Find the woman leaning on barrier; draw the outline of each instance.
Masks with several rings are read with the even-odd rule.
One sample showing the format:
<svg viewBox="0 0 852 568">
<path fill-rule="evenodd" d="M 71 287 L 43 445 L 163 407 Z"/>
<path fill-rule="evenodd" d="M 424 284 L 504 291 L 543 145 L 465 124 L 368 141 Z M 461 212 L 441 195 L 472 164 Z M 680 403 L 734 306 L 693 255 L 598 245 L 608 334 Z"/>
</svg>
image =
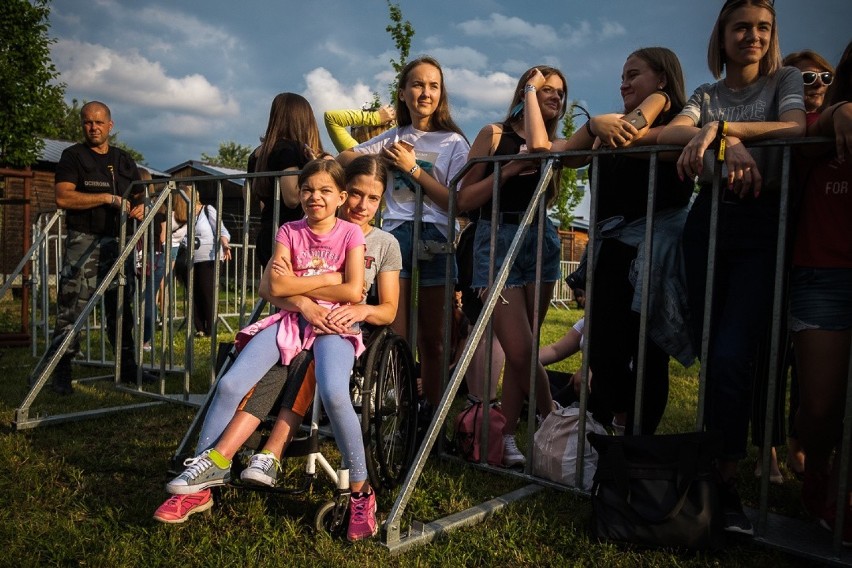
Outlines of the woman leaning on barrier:
<svg viewBox="0 0 852 568">
<path fill-rule="evenodd" d="M 799 375 L 800 403 L 796 426 L 806 458 L 802 497 L 804 507 L 827 528 L 833 528 L 838 497 L 834 492 L 839 476 L 839 443 L 843 424 L 852 331 L 852 195 L 849 190 L 852 182 L 852 42 L 846 48 L 818 119 L 810 122 L 807 135 L 834 137 L 836 145 L 818 148 L 819 153 L 811 158 L 802 169 L 804 190 L 793 254 L 793 267 L 791 275 L 791 325 Z M 844 500 L 846 507 L 842 541 L 846 545 L 852 543 L 852 508 L 848 495 Z M 822 83 L 831 82 L 830 75 L 823 71 Z"/>
<path fill-rule="evenodd" d="M 714 159 L 723 170 L 722 200 L 715 237 L 717 244 L 708 360 L 702 362 L 706 367 L 707 392 L 706 427 L 722 433 L 723 451 L 718 467 L 725 530 L 753 535 L 753 526 L 743 511 L 735 483 L 739 459 L 745 458 L 756 352 L 770 322 L 778 220 L 781 167 L 781 148 L 746 149 L 742 142 L 803 136 L 805 125 L 801 72 L 781 65 L 774 7 L 770 0 L 730 0 L 725 3 L 714 26 L 707 51 L 710 70 L 720 81 L 699 86 L 679 115 L 673 119 L 660 136 L 660 143 L 685 145 L 677 163 L 678 173 L 686 179 L 697 178 L 701 189 L 687 219 L 683 239 L 689 297 L 696 348 L 700 343 L 707 269 Z"/>
<path fill-rule="evenodd" d="M 505 354 L 505 367 L 502 396 L 502 409 L 507 419 L 503 432 L 503 465 L 508 467 L 525 464 L 526 459 L 516 445 L 515 433 L 525 397 L 529 391 L 529 380 L 532 357 L 537 357 L 537 346 L 533 345 L 536 276 L 538 220 L 536 216 L 524 239 L 494 310 L 494 331 Z M 483 293 L 488 293 L 489 261 L 492 251 L 495 259 L 495 273 L 500 270 L 520 222 L 534 195 L 541 176 L 539 160 L 514 160 L 504 163 L 500 170 L 500 186 L 497 237 L 493 250 L 491 246 L 492 194 L 494 185 L 495 167 L 493 163 L 477 163 L 463 178 L 457 202 L 461 211 L 479 209 L 479 219 L 476 223 L 474 242 L 472 288 Z M 527 153 L 527 105 L 533 100 L 547 140 L 553 137 L 566 108 L 567 83 L 559 69 L 543 66 L 526 71 L 518 82 L 506 117 L 502 123 L 489 124 L 480 131 L 471 148 L 469 158 Z M 560 275 L 560 243 L 555 227 L 545 218 L 545 236 L 542 248 L 542 268 L 538 326 L 544 322 L 554 286 Z M 545 368 L 539 362 L 536 368 L 536 405 L 540 416 L 546 416 L 554 409 Z M 535 86 L 529 82 L 535 73 L 541 79 Z M 554 185 L 548 191 L 549 197 L 554 195 Z"/>
<path fill-rule="evenodd" d="M 618 238 L 611 238 L 596 232 L 595 267 L 590 348 L 590 366 L 595 378 L 594 403 L 615 415 L 612 427 L 617 431 L 633 432 L 633 416 L 637 377 L 640 315 L 634 308 L 640 291 L 630 280 L 631 269 L 643 247 L 650 167 L 647 154 L 602 154 L 592 175 L 597 179 L 597 219 L 618 228 Z M 679 238 L 692 188 L 692 182 L 679 180 L 674 162 L 659 162 L 657 169 L 657 187 L 655 203 L 654 271 L 651 283 L 651 299 L 645 365 L 641 433 L 654 433 L 667 404 L 669 353 L 688 365 L 693 360 L 689 340 L 684 331 L 685 309 L 663 309 L 678 305 L 677 283 L 682 281 Z M 682 70 L 677 56 L 667 48 L 649 47 L 631 53 L 624 64 L 620 88 L 625 112 L 594 116 L 569 139 L 547 143 L 534 123 L 533 149 L 559 151 L 592 149 L 604 145 L 614 149 L 655 144 L 663 126 L 683 108 L 686 99 Z M 587 157 L 570 157 L 563 160 L 567 166 L 580 167 L 591 162 Z"/>
</svg>

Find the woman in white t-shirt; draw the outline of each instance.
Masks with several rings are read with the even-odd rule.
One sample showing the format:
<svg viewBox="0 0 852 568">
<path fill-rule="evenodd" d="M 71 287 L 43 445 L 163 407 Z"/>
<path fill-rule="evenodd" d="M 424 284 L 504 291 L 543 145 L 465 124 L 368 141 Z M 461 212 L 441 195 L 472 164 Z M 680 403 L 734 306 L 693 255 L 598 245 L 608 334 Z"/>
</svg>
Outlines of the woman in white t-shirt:
<svg viewBox="0 0 852 568">
<path fill-rule="evenodd" d="M 421 57 L 408 63 L 399 74 L 396 113 L 398 126 L 340 154 L 337 159 L 346 165 L 359 154 L 381 154 L 393 166 L 385 193 L 385 207 L 382 213 L 382 228 L 395 236 L 399 242 L 403 259 L 403 268 L 400 275 L 400 294 L 399 309 L 392 328 L 399 334 L 408 339 L 408 318 L 411 310 L 413 233 L 417 183 L 423 188 L 423 203 L 420 242 L 446 242 L 448 234 L 449 185 L 468 159 L 469 143 L 452 119 L 440 64 L 432 57 Z M 433 407 L 439 402 L 442 394 L 440 365 L 443 360 L 443 318 L 435 316 L 444 312 L 444 292 L 447 281 L 445 256 L 437 253 L 432 259 L 419 262 L 418 345 L 424 394 Z M 455 266 L 453 262 L 453 280 L 455 276 Z"/>
<path fill-rule="evenodd" d="M 218 214 L 214 206 L 202 204 L 194 188 L 189 188 L 187 192 L 190 202 L 195 201 L 194 211 L 196 216 L 193 263 L 194 271 L 193 294 L 193 318 L 197 337 L 205 337 L 211 334 L 215 310 L 214 306 L 216 298 L 215 263 L 217 259 L 227 261 L 232 258 L 229 244 L 230 234 L 223 222 L 221 232 L 217 243 L 216 236 Z M 184 241 L 185 246 L 191 245 Z"/>
</svg>

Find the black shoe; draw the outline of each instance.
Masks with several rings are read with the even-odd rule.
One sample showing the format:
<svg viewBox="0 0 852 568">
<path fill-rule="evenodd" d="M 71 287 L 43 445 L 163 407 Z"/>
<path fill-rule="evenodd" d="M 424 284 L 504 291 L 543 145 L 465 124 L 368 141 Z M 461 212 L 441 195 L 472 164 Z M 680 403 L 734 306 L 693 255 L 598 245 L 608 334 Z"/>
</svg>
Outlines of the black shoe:
<svg viewBox="0 0 852 568">
<path fill-rule="evenodd" d="M 73 394 L 71 358 L 68 354 L 61 356 L 53 373 L 53 379 L 51 387 L 54 392 L 61 395 L 68 395 Z"/>
<path fill-rule="evenodd" d="M 136 369 L 132 371 L 124 372 L 121 377 L 122 382 L 130 384 L 137 385 L 137 374 Z M 156 384 L 159 380 L 159 376 L 143 370 L 141 380 L 142 384 Z"/>
<path fill-rule="evenodd" d="M 726 482 L 720 482 L 718 486 L 719 490 L 720 510 L 721 508 L 723 530 L 734 533 L 742 534 L 750 536 L 754 534 L 753 526 L 749 518 L 744 512 L 739 494 L 736 488 L 736 484 L 734 480 L 730 480 Z"/>
<path fill-rule="evenodd" d="M 68 383 L 56 382 L 56 379 L 51 385 L 51 390 L 55 393 L 64 396 L 71 395 L 74 391 L 73 387 L 70 382 Z"/>
</svg>

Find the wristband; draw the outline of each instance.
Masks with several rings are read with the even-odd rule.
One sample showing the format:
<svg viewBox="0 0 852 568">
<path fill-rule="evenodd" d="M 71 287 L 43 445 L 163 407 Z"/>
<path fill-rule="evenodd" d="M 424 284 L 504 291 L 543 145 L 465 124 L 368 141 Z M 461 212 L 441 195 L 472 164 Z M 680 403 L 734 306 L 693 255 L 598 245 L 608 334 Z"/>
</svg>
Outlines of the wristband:
<svg viewBox="0 0 852 568">
<path fill-rule="evenodd" d="M 420 168 L 421 167 L 417 164 L 415 164 L 408 172 L 410 176 L 414 176 L 414 175 Z"/>
<path fill-rule="evenodd" d="M 718 143 L 717 162 L 723 162 L 725 158 L 726 142 L 726 137 L 728 129 L 728 123 L 725 121 L 720 121 L 718 125 L 716 137 Z"/>
<path fill-rule="evenodd" d="M 524 93 L 536 92 L 536 88 L 534 85 L 528 84 L 524 86 Z"/>
<path fill-rule="evenodd" d="M 590 125 L 590 120 L 585 124 L 585 128 L 590 136 L 593 138 L 596 138 L 596 136 L 593 132 Z"/>
</svg>

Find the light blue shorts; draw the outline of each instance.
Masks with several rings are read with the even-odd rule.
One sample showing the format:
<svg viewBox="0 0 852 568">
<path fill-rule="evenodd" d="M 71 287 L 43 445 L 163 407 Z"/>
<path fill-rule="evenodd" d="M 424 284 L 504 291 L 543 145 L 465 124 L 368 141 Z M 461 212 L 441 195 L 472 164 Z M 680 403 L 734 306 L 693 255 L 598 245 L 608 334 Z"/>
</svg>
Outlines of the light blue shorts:
<svg viewBox="0 0 852 568">
<path fill-rule="evenodd" d="M 537 239 L 538 227 L 535 223 L 528 230 L 522 242 L 506 283 L 506 288 L 519 287 L 536 282 Z M 488 284 L 489 255 L 492 251 L 490 242 L 491 222 L 481 220 L 477 222 L 474 246 L 474 270 L 472 288 L 477 289 L 486 288 Z M 561 278 L 560 269 L 561 245 L 556 229 L 548 219 L 545 224 L 542 257 L 542 283 L 553 283 Z M 512 241 L 520 226 L 512 224 L 500 224 L 497 231 L 497 241 L 493 251 L 495 255 L 495 278 L 502 265 Z"/>
<path fill-rule="evenodd" d="M 436 254 L 431 260 L 421 260 L 419 264 L 419 285 L 423 287 L 443 286 L 455 283 L 457 275 L 457 267 L 454 257 L 452 262 L 450 275 L 447 275 L 446 264 L 446 256 L 442 254 Z M 400 278 L 412 280 L 413 271 L 412 266 L 412 248 L 414 221 L 407 221 L 389 232 L 397 239 L 400 246 L 403 267 L 400 273 Z M 447 239 L 441 232 L 434 223 L 422 223 L 420 238 L 421 242 L 432 241 L 446 243 Z"/>
</svg>

